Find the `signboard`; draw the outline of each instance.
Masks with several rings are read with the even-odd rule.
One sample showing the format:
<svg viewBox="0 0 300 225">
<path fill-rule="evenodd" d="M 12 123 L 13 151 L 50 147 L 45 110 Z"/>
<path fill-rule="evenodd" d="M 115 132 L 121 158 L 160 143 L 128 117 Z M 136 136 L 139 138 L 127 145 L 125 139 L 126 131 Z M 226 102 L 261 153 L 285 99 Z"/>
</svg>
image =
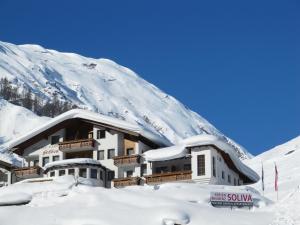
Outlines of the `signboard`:
<svg viewBox="0 0 300 225">
<path fill-rule="evenodd" d="M 216 207 L 224 207 L 228 206 L 231 207 L 235 206 L 240 207 L 253 207 L 253 199 L 251 194 L 249 193 L 240 193 L 222 192 L 211 192 L 210 200 L 212 205 Z"/>
</svg>

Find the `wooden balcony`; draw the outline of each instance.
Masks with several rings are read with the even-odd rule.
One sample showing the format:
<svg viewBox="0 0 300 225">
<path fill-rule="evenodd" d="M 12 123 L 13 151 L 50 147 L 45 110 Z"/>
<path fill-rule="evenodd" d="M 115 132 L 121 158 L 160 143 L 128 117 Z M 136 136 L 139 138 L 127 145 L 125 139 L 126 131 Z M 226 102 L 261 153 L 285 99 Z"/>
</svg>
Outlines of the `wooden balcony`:
<svg viewBox="0 0 300 225">
<path fill-rule="evenodd" d="M 59 150 L 64 150 L 81 149 L 93 149 L 95 141 L 93 140 L 95 139 L 82 139 L 78 140 L 75 140 L 62 142 L 58 143 L 59 147 Z"/>
<path fill-rule="evenodd" d="M 13 170 L 16 176 L 21 178 L 22 177 L 33 177 L 40 176 L 42 171 L 42 169 L 38 166 L 35 166 L 31 167 L 27 167 L 15 169 Z"/>
<path fill-rule="evenodd" d="M 118 188 L 121 187 L 129 186 L 138 185 L 140 184 L 140 177 L 128 177 L 126 178 L 119 178 L 113 179 L 114 185 L 114 187 Z"/>
<path fill-rule="evenodd" d="M 128 155 L 124 156 L 117 156 L 113 158 L 114 160 L 114 165 L 119 166 L 125 165 L 138 164 L 140 163 L 140 155 Z"/>
<path fill-rule="evenodd" d="M 192 171 L 178 171 L 176 172 L 169 172 L 158 174 L 156 174 L 145 176 L 147 185 L 148 184 L 154 184 L 168 182 L 180 181 L 187 180 L 191 180 L 192 176 Z"/>
</svg>

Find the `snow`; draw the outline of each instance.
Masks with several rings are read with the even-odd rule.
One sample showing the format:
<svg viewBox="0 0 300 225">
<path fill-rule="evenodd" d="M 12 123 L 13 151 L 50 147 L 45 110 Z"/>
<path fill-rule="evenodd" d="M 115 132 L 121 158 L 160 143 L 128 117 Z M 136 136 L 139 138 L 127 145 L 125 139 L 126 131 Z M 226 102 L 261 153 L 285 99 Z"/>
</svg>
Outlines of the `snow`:
<svg viewBox="0 0 300 225">
<path fill-rule="evenodd" d="M 24 134 L 49 120 L 49 118 L 45 117 L 39 117 L 29 110 L 25 108 L 18 106 L 12 104 L 8 102 L 0 97 L 0 121 L 1 119 L 0 126 L 0 144 L 10 141 L 23 134 Z"/>
<path fill-rule="evenodd" d="M 264 195 L 276 203 L 271 210 L 276 214 L 276 221 L 272 224 L 282 225 L 300 224 L 300 208 L 299 206 L 300 196 L 300 136 L 299 136 L 287 142 L 261 154 L 250 160 L 246 160 L 245 163 L 261 175 L 262 163 L 264 168 L 264 178 L 265 188 Z M 279 190 L 278 194 L 279 200 L 277 203 L 277 195 L 274 189 L 275 177 L 275 168 L 274 163 L 276 163 L 278 170 L 278 182 Z M 263 193 L 261 181 L 251 186 Z"/>
<path fill-rule="evenodd" d="M 166 160 L 179 158 L 183 157 L 187 155 L 186 147 L 198 146 L 209 145 L 213 145 L 217 147 L 229 155 L 237 169 L 248 177 L 255 182 L 259 181 L 259 177 L 256 172 L 255 172 L 243 163 L 241 161 L 237 156 L 233 147 L 218 137 L 213 135 L 202 134 L 195 136 L 182 140 L 180 145 L 176 145 L 171 147 L 148 151 L 143 154 L 146 160 L 151 161 L 162 161 Z"/>
<path fill-rule="evenodd" d="M 168 160 L 185 157 L 187 154 L 185 147 L 187 147 L 184 145 L 176 145 L 168 147 L 152 150 L 143 153 L 143 157 L 148 161 L 163 161 Z"/>
<path fill-rule="evenodd" d="M 242 147 L 225 136 L 206 120 L 196 113 L 189 109 L 180 102 L 138 76 L 135 72 L 112 61 L 107 59 L 96 59 L 85 57 L 72 53 L 63 53 L 53 50 L 46 49 L 37 45 L 16 45 L 4 42 L 0 42 L 0 77 L 7 77 L 15 86 L 31 88 L 33 93 L 36 93 L 46 101 L 52 98 L 55 93 L 61 101 L 69 101 L 79 106 L 108 116 L 115 117 L 136 125 L 155 134 L 163 137 L 170 142 L 177 145 L 182 139 L 195 135 L 208 133 L 221 137 L 236 147 L 237 154 L 242 158 L 248 158 L 252 156 Z M 4 142 L 11 138 L 4 135 Z M 13 129 L 17 129 L 17 124 L 13 124 Z"/>
<path fill-rule="evenodd" d="M 28 194 L 21 192 L 13 192 L 15 193 L 5 194 L 0 195 L 0 206 L 7 205 L 13 205 L 26 204 L 30 202 L 32 198 L 32 196 Z"/>
<path fill-rule="evenodd" d="M 230 186 L 223 186 L 205 185 L 186 183 L 180 183 L 164 184 L 156 186 L 141 186 L 129 187 L 121 189 L 108 189 L 83 185 L 70 185 L 68 176 L 64 177 L 60 177 L 60 183 L 56 180 L 45 183 L 39 183 L 40 189 L 45 191 L 40 192 L 32 191 L 32 200 L 28 205 L 18 206 L 0 207 L 0 211 L 1 225 L 6 225 L 10 224 L 19 225 L 51 225 L 55 224 L 60 225 L 106 224 L 110 225 L 125 224 L 138 225 L 179 224 L 200 225 L 198 224 L 229 225 L 253 224 L 260 225 L 270 224 L 275 219 L 273 213 L 268 211 L 268 208 L 272 206 L 271 202 L 261 196 L 258 192 L 251 188 L 243 186 L 236 187 Z M 211 206 L 209 200 L 211 191 L 242 192 L 250 192 L 253 196 L 255 202 L 255 206 L 252 210 L 244 209 L 215 208 Z M 14 190 L 15 186 L 22 186 L 26 184 L 21 183 L 5 188 Z M 32 185 L 34 190 L 36 183 L 29 183 L 25 185 Z M 54 183 L 53 190 L 48 188 Z M 17 210 L 19 216 L 14 216 Z M 60 185 L 60 189 L 56 188 Z"/>
<path fill-rule="evenodd" d="M 27 140 L 48 129 L 66 120 L 71 119 L 77 118 L 89 120 L 101 123 L 106 124 L 120 128 L 137 133 L 159 144 L 165 145 L 170 144 L 166 139 L 157 133 L 153 133 L 145 128 L 137 126 L 138 125 L 133 125 L 125 121 L 111 117 L 106 116 L 86 110 L 78 109 L 73 109 L 58 116 L 46 122 L 40 126 L 25 134 L 14 139 L 13 141 L 3 144 L 2 148 L 10 149 L 19 144 Z"/>
<path fill-rule="evenodd" d="M 89 164 L 100 165 L 102 164 L 98 161 L 93 159 L 87 158 L 75 158 L 73 159 L 69 159 L 56 161 L 54 162 L 48 163 L 42 168 L 45 170 L 55 166 L 69 165 L 72 164 Z"/>
</svg>

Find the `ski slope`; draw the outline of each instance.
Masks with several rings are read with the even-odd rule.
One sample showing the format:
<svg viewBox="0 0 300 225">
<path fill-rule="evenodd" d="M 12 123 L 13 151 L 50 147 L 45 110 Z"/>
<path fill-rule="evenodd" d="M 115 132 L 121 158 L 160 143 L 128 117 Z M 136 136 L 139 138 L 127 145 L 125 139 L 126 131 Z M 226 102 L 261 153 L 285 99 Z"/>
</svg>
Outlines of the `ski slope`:
<svg viewBox="0 0 300 225">
<path fill-rule="evenodd" d="M 4 42 L 0 42 L 0 77 L 6 77 L 15 85 L 21 89 L 25 87 L 31 89 L 33 93 L 40 96 L 43 100 L 51 100 L 55 94 L 62 101 L 68 101 L 81 107 L 106 115 L 118 118 L 143 127 L 164 137 L 170 142 L 175 144 L 188 137 L 200 134 L 213 134 L 223 139 L 234 147 L 236 152 L 240 158 L 251 158 L 251 154 L 238 144 L 225 136 L 206 120 L 202 117 L 189 109 L 177 100 L 143 79 L 131 70 L 107 59 L 96 59 L 85 57 L 72 53 L 64 53 L 53 50 L 46 49 L 37 45 L 16 45 Z M 4 136 L 4 140 L 11 138 Z M 0 120 L 7 119 L 3 116 Z"/>
</svg>

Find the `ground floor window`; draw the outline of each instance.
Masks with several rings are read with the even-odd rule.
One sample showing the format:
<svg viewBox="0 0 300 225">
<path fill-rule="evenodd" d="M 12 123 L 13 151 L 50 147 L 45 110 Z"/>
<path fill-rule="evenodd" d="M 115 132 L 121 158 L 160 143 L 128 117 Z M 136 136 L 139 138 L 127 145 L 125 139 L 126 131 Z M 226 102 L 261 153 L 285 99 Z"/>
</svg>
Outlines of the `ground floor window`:
<svg viewBox="0 0 300 225">
<path fill-rule="evenodd" d="M 55 171 L 51 171 L 50 173 L 50 177 L 54 177 L 55 175 Z"/>
<path fill-rule="evenodd" d="M 87 169 L 85 168 L 80 168 L 79 171 L 79 177 L 81 177 L 86 178 L 87 176 Z"/>
<path fill-rule="evenodd" d="M 198 155 L 197 158 L 197 163 L 198 169 L 197 173 L 198 171 L 198 176 L 202 176 L 205 175 L 205 155 Z"/>
<path fill-rule="evenodd" d="M 224 181 L 225 178 L 225 174 L 223 170 L 222 172 L 222 178 Z"/>
<path fill-rule="evenodd" d="M 161 167 L 157 167 L 155 171 L 157 172 L 155 173 L 164 173 L 168 171 L 168 168 L 165 166 Z"/>
<path fill-rule="evenodd" d="M 184 170 L 186 171 L 190 171 L 191 169 L 191 164 L 184 164 Z"/>
<path fill-rule="evenodd" d="M 59 170 L 59 176 L 61 176 L 65 175 L 65 170 Z"/>
<path fill-rule="evenodd" d="M 147 164 L 142 164 L 141 167 L 141 176 L 144 176 L 142 175 L 147 174 Z"/>
<path fill-rule="evenodd" d="M 75 169 L 69 169 L 68 172 L 69 175 L 75 175 Z"/>
<path fill-rule="evenodd" d="M 133 175 L 133 171 L 131 170 L 126 172 L 126 177 L 132 177 Z"/>
<path fill-rule="evenodd" d="M 228 175 L 228 183 L 231 183 L 231 177 L 232 176 Z"/>
<path fill-rule="evenodd" d="M 91 169 L 91 178 L 93 179 L 97 179 L 97 169 Z"/>
</svg>

